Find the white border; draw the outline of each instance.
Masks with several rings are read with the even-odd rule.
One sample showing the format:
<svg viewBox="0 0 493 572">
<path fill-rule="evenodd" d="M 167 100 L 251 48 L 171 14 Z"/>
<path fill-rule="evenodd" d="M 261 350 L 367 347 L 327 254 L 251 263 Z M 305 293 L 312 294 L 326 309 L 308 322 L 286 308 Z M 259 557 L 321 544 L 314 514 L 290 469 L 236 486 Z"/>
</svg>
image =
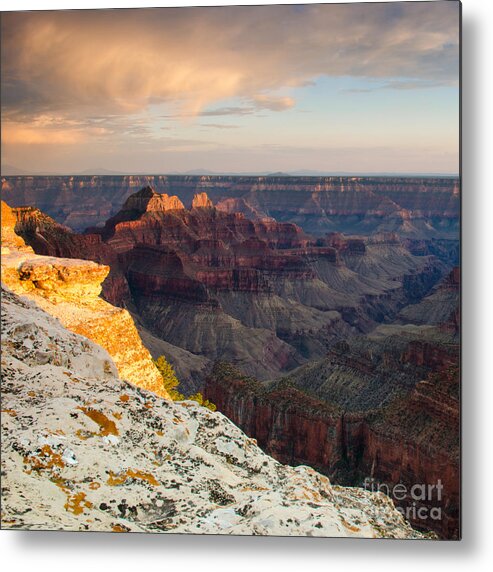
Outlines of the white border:
<svg viewBox="0 0 493 572">
<path fill-rule="evenodd" d="M 37 572 L 54 572 L 60 570 L 75 572 L 129 570 L 149 572 L 155 568 L 177 572 L 192 570 L 203 572 L 225 570 L 229 572 L 267 570 L 282 571 L 386 571 L 399 572 L 429 570 L 488 570 L 492 563 L 493 499 L 493 448 L 491 426 L 493 399 L 492 356 L 493 322 L 493 179 L 490 140 L 493 98 L 491 58 L 493 54 L 493 3 L 489 0 L 464 0 L 463 7 L 463 354 L 463 444 L 464 458 L 463 505 L 463 542 L 422 543 L 387 541 L 352 541 L 333 539 L 174 536 L 170 535 L 119 535 L 80 533 L 28 533 L 4 531 L 0 533 L 0 559 L 5 570 L 29 570 Z M 3 0 L 1 10 L 115 7 L 133 7 L 229 4 L 221 1 L 172 2 L 132 1 L 44 1 Z M 272 3 L 245 1 L 236 4 Z"/>
</svg>

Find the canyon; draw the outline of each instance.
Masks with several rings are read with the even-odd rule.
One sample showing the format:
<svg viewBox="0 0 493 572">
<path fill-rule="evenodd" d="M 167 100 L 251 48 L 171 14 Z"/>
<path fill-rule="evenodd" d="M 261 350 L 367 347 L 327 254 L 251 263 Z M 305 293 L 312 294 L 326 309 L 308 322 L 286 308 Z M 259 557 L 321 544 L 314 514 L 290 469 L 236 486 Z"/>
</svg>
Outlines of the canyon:
<svg viewBox="0 0 493 572">
<path fill-rule="evenodd" d="M 404 485 L 408 494 L 393 499 L 415 527 L 434 530 L 443 538 L 460 538 L 460 391 L 459 368 L 460 340 L 459 297 L 460 271 L 456 267 L 420 301 L 404 308 L 395 323 L 382 325 L 365 335 L 354 336 L 334 345 L 322 359 L 310 362 L 285 376 L 266 384 L 245 376 L 228 364 L 217 364 L 207 379 L 205 393 L 232 420 L 248 434 L 255 437 L 262 448 L 276 458 L 290 464 L 307 464 L 328 475 L 336 482 L 362 486 L 369 482 L 382 484 L 386 489 Z M 435 498 L 415 499 L 408 493 L 414 485 L 434 486 L 440 481 L 444 494 L 440 505 Z M 433 508 L 440 509 L 440 519 L 434 519 L 429 516 Z M 422 507 L 426 517 L 415 515 Z"/>
<path fill-rule="evenodd" d="M 1 525 L 3 529 L 81 531 L 321 536 L 380 538 L 434 538 L 413 530 L 385 494 L 332 485 L 327 477 L 306 466 L 291 467 L 274 460 L 223 415 L 188 401 L 175 403 L 161 395 L 152 382 L 152 365 L 132 322 L 121 308 L 114 308 L 97 296 L 109 268 L 84 260 L 39 256 L 14 233 L 15 216 L 2 202 L 2 421 L 1 425 L 2 505 Z M 120 348 L 106 344 L 109 335 L 120 340 Z M 81 320 L 92 314 L 93 324 L 81 329 Z"/>
<path fill-rule="evenodd" d="M 4 177 L 3 184 L 18 206 L 12 209 L 16 232 L 40 256 L 91 260 L 110 269 L 102 283 L 102 297 L 132 317 L 143 343 L 153 356 L 165 355 L 174 366 L 184 392 L 200 391 L 265 451 L 283 464 L 310 466 L 340 485 L 365 486 L 369 480 L 387 487 L 406 485 L 408 494 L 393 501 L 415 527 L 436 532 L 442 538 L 460 538 L 459 354 L 460 348 L 459 192 L 457 179 L 304 177 L 116 177 L 26 178 Z M 413 484 L 435 486 L 440 480 L 444 498 L 416 499 L 409 492 Z M 49 193 L 47 214 L 30 205 L 40 205 L 43 192 Z M 103 198 L 92 211 L 87 205 L 99 192 Z M 440 519 L 431 518 L 432 509 L 440 509 Z M 82 205 L 79 217 L 74 201 Z"/>
<path fill-rule="evenodd" d="M 38 254 L 89 259 L 109 266 L 111 270 L 103 285 L 103 296 L 112 304 L 128 308 L 133 314 L 143 337 L 149 341 L 153 352 L 166 354 L 177 370 L 187 391 L 200 390 L 205 378 L 204 372 L 218 359 L 232 362 L 245 373 L 263 380 L 272 379 L 311 360 L 321 358 L 333 344 L 352 335 L 369 332 L 382 322 L 392 321 L 405 306 L 423 297 L 446 273 L 448 265 L 433 254 L 414 255 L 406 247 L 397 233 L 378 233 L 371 236 L 347 237 L 339 233 L 329 233 L 317 238 L 308 235 L 296 224 L 268 219 L 250 220 L 241 213 L 228 213 L 218 209 L 206 194 L 197 194 L 188 210 L 177 197 L 158 193 L 148 186 L 128 197 L 121 210 L 100 227 L 81 234 L 61 225 L 37 209 L 24 207 L 13 209 L 17 219 L 16 230 Z"/>
</svg>

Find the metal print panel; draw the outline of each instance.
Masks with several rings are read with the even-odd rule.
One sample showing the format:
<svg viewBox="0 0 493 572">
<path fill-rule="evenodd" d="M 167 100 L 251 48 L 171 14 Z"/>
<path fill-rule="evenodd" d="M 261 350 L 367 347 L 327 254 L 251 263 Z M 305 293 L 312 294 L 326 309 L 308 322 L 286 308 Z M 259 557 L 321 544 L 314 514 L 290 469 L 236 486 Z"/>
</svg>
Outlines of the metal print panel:
<svg viewBox="0 0 493 572">
<path fill-rule="evenodd" d="M 2 525 L 3 529 L 424 539 L 460 539 L 460 227 L 459 96 L 460 3 L 453 1 L 67 11 L 3 12 L 1 16 L 2 182 Z"/>
</svg>

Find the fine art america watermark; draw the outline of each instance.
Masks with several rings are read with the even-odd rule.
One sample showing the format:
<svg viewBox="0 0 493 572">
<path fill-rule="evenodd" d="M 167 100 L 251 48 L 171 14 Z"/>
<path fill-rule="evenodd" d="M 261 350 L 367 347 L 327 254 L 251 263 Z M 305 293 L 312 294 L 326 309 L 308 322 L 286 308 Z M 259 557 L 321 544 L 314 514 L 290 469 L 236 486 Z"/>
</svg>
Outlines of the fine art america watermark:
<svg viewBox="0 0 493 572">
<path fill-rule="evenodd" d="M 409 521 L 424 520 L 430 519 L 435 520 L 442 520 L 442 508 L 439 506 L 443 498 L 443 485 L 440 479 L 434 484 L 416 483 L 410 486 L 400 483 L 392 485 L 382 483 L 371 477 L 366 477 L 363 485 L 365 489 L 374 492 L 381 492 L 387 495 L 393 500 L 397 510 Z M 405 500 L 411 503 L 406 506 L 398 506 L 398 503 Z"/>
</svg>

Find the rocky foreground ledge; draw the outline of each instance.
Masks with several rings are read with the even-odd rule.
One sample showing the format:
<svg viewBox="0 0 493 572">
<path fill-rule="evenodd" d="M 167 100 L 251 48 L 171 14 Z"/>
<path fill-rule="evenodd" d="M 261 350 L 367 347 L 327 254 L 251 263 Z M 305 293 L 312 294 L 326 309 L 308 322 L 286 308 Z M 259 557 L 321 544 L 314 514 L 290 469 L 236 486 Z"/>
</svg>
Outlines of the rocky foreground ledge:
<svg viewBox="0 0 493 572">
<path fill-rule="evenodd" d="M 107 352 L 86 338 L 70 332 L 33 302 L 2 287 L 2 524 L 3 528 L 160 532 L 422 538 L 421 534 L 410 528 L 386 496 L 357 489 L 331 486 L 329 480 L 307 467 L 284 466 L 262 452 L 256 444 L 220 413 L 214 413 L 191 402 L 175 403 L 119 379 L 115 365 Z"/>
</svg>

